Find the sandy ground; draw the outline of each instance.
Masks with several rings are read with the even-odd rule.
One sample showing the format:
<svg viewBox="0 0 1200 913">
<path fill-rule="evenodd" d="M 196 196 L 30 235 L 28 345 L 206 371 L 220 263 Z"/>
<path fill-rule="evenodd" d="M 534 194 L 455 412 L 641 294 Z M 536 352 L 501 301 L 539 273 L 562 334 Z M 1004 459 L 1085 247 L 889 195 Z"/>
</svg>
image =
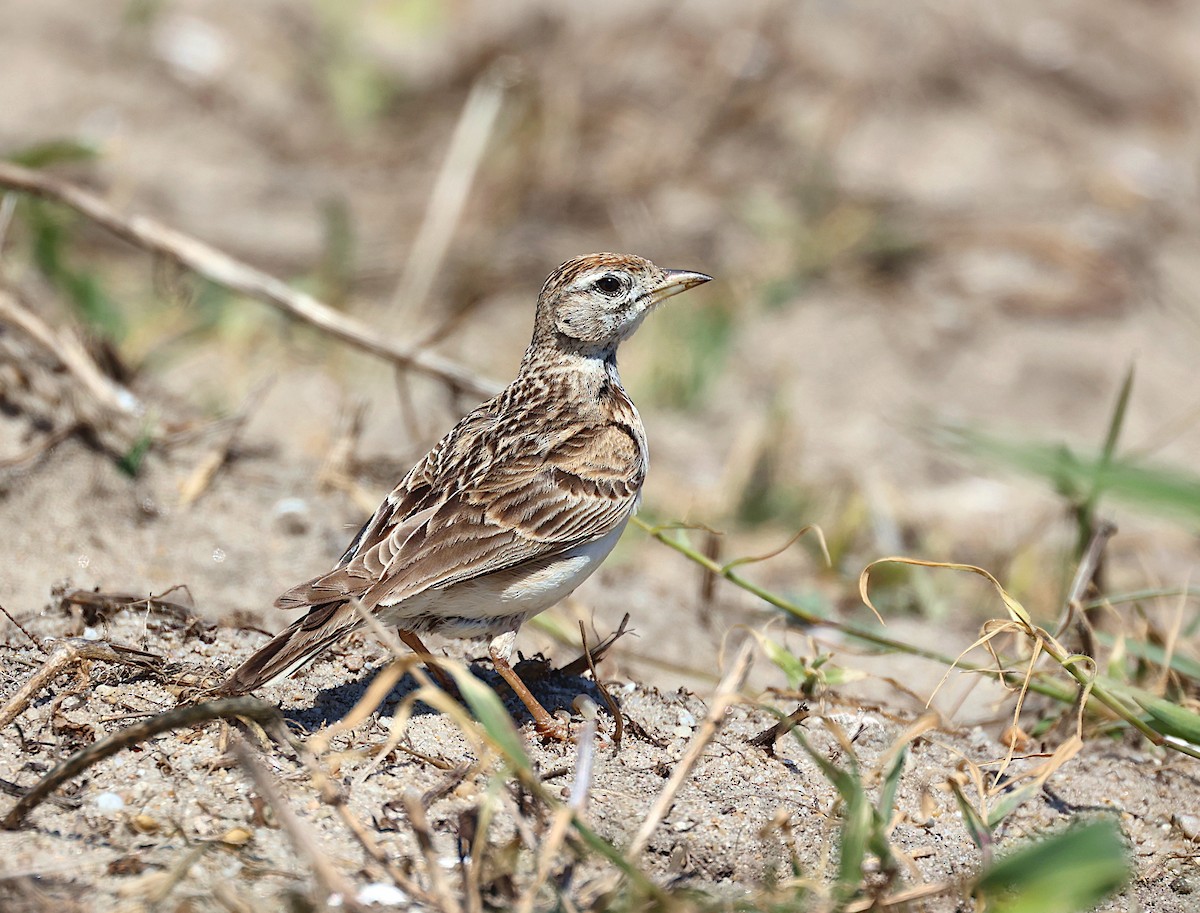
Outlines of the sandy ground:
<svg viewBox="0 0 1200 913">
<path fill-rule="evenodd" d="M 229 904 L 280 903 L 290 893 L 315 897 L 309 864 L 278 825 L 265 823 L 258 793 L 230 754 L 228 727 L 216 723 L 172 733 L 95 765 L 61 792 L 68 806 L 42 805 L 22 831 L 0 834 L 5 910 L 39 910 L 62 899 L 81 909 L 229 909 Z M 147 516 L 146 499 L 166 500 L 172 467 L 154 464 L 137 483 L 116 472 L 108 461 L 73 442 L 62 445 L 35 470 L 10 481 L 4 500 L 7 516 L 43 516 L 58 549 L 80 554 L 74 582 L 140 579 L 154 593 L 185 581 L 199 607 L 231 619 L 230 609 L 264 602 L 276 575 L 288 578 L 328 549 L 329 529 L 285 524 L 271 514 L 280 497 L 302 497 L 332 522 L 340 496 L 323 495 L 297 473 L 266 478 L 275 461 L 265 456 L 239 458 L 191 511 Z M 784 738 L 774 759 L 747 741 L 776 719 L 754 703 L 735 704 L 651 841 L 642 863 L 661 883 L 692 887 L 730 898 L 752 895 L 789 870 L 789 844 L 779 822 L 788 822 L 804 876 L 823 884 L 831 877 L 838 822 L 836 792 L 805 753 Z M 143 717 L 176 706 L 178 674 L 212 680 L 264 639 L 258 631 L 177 619 L 134 606 L 89 625 L 47 595 L 23 623 L 34 637 L 88 636 L 164 656 L 165 680 L 101 662 L 63 674 L 9 727 L 0 747 L 0 778 L 26 787 L 64 756 Z M 1102 909 L 1190 910 L 1197 883 L 1181 797 L 1198 789 L 1193 762 L 1141 744 L 1096 739 L 997 831 L 1000 849 L 1065 822 L 1114 815 L 1128 838 L 1139 878 L 1125 896 Z M 336 741 L 328 758 L 353 810 L 387 851 L 424 875 L 400 798 L 409 789 L 422 794 L 446 877 L 458 884 L 456 838 L 468 812 L 496 785 L 497 763 L 479 755 L 452 719 L 421 706 L 405 730 L 404 749 L 377 758 L 398 702 L 413 688 L 406 678 L 364 725 Z M 639 662 L 631 656 L 654 651 L 636 635 L 621 642 L 600 670 L 630 722 L 623 745 L 614 751 L 612 719 L 603 713 L 586 819 L 619 847 L 628 842 L 703 719 L 710 687 L 680 688 L 679 671 Z M 903 867 L 896 889 L 934 882 L 951 885 L 922 909 L 962 910 L 964 886 L 980 862 L 945 783 L 970 761 L 989 771 L 1004 755 L 995 727 L 944 723 L 914 740 L 900 790 L 893 839 Z M 298 733 L 313 733 L 341 718 L 360 697 L 386 652 L 369 638 L 356 636 L 298 677 L 259 694 L 282 708 Z M 277 748 L 263 754 L 286 800 L 358 892 L 387 881 L 313 789 L 304 768 Z M 838 691 L 813 704 L 852 737 L 855 755 L 870 783 L 901 733 L 922 715 L 919 705 L 892 690 L 883 704 Z M 528 884 L 549 823 L 505 788 L 488 838 L 495 853 L 517 845 L 512 881 L 486 881 L 489 901 L 502 907 Z M 509 708 L 523 724 L 530 756 L 551 787 L 565 796 L 574 778 L 575 746 L 540 744 L 512 697 Z M 0 665 L 0 693 L 12 695 L 44 658 L 9 625 Z M 570 711 L 575 694 L 599 696 L 588 679 L 550 676 L 535 689 L 550 708 Z M 589 588 L 615 603 L 643 588 L 619 563 Z M 805 728 L 816 749 L 842 764 L 847 755 L 820 720 L 810 719 Z M 567 896 L 584 897 L 607 873 L 591 861 L 575 870 Z M 449 643 L 446 648 L 494 683 L 478 644 Z M 563 663 L 575 654 L 528 628 L 520 641 L 525 653 L 542 644 Z M 902 673 L 896 661 L 847 657 L 877 680 Z M 751 689 L 747 694 L 788 713 L 798 700 Z M 782 686 L 778 672 L 759 656 L 757 678 Z M 1044 760 L 1035 753 L 1009 771 L 1014 776 Z M 698 630 L 688 641 L 716 655 Z M 66 499 L 76 504 L 68 523 L 58 508 Z M 730 604 L 726 622 L 743 611 Z"/>
<path fill-rule="evenodd" d="M 553 264 L 587 250 L 630 250 L 719 277 L 684 307 L 659 312 L 623 352 L 623 375 L 647 422 L 653 456 L 645 514 L 728 529 L 724 557 L 772 552 L 802 525 L 818 523 L 834 543 L 835 567 L 826 569 L 808 540 L 753 568 L 754 579 L 809 606 L 867 623 L 856 580 L 865 563 L 888 553 L 978 563 L 995 571 L 1040 619 L 1057 618 L 1073 529 L 1057 494 L 952 458 L 913 427 L 947 419 L 1095 449 L 1126 367 L 1138 370 L 1122 450 L 1200 472 L 1195 355 L 1200 338 L 1197 181 L 1200 31 L 1192 5 L 1078 1 L 1010 4 L 1003 14 L 969 3 L 749 3 L 734 23 L 719 3 L 620 4 L 609 14 L 583 14 L 549 2 L 343 5 L 189 0 L 160 4 L 18 0 L 0 30 L 0 155 L 64 137 L 93 145 L 97 158 L 57 169 L 129 212 L 145 212 L 322 295 L 387 335 L 410 341 L 441 328 L 438 349 L 492 378 L 510 377 L 528 334 L 532 296 Z M 76 221 L 67 261 L 96 275 L 125 322 L 118 348 L 144 401 L 194 438 L 153 452 L 135 480 L 73 438 L 25 470 L 0 470 L 0 603 L 39 637 L 82 633 L 50 594 L 56 585 L 177 598 L 220 627 L 202 632 L 129 610 L 95 631 L 210 675 L 232 667 L 285 618 L 268 607 L 281 590 L 327 567 L 380 496 L 471 402 L 350 351 L 251 302 L 224 300 Z M 280 829 L 264 824 L 218 723 L 103 762 L 69 787 L 78 808 L 39 807 L 25 831 L 1 835 L 0 904 L 5 910 L 151 908 L 237 909 L 240 900 L 312 893 L 309 869 Z M 634 628 L 600 667 L 628 713 L 650 736 L 598 751 L 588 820 L 619 844 L 634 831 L 681 753 L 744 626 L 763 628 L 804 656 L 819 646 L 865 678 L 830 690 L 819 708 L 849 732 L 868 772 L 923 706 L 945 669 L 925 661 L 870 657 L 825 633 L 815 643 L 747 593 L 721 586 L 707 604 L 696 567 L 632 531 L 594 580 L 551 616 L 559 630 L 613 631 L 628 611 Z M 776 760 L 745 744 L 770 718 L 750 701 L 735 707 L 642 860 L 657 878 L 732 896 L 764 886 L 786 864 L 785 811 L 805 875 L 824 883 L 837 819 L 832 789 L 803 753 L 785 741 Z M 1073 818 L 1117 814 L 1138 867 L 1136 883 L 1104 909 L 1193 910 L 1199 886 L 1189 811 L 1200 804 L 1194 763 L 1137 743 L 1095 738 L 1000 829 L 1001 847 Z M 1012 705 L 972 677 L 954 675 L 933 702 L 945 722 L 912 745 L 895 833 L 907 885 L 968 879 L 980 864 L 944 783 L 964 762 L 993 763 Z M 176 699 L 162 682 L 98 663 L 63 676 L 0 735 L 0 777 L 25 786 L 72 750 Z M 422 791 L 448 879 L 456 880 L 454 834 L 492 786 L 490 761 L 441 794 L 449 772 L 400 751 L 368 768 L 369 747 L 386 738 L 386 709 L 340 747 L 350 806 L 385 846 L 427 878 L 395 801 L 406 787 Z M 505 86 L 501 114 L 425 303 L 393 307 L 438 169 L 471 86 L 487 72 Z M 1187 583 L 1200 552 L 1193 528 L 1106 505 L 1121 527 L 1104 569 L 1111 591 Z M 351 705 L 384 652 L 362 640 L 271 693 L 302 731 L 313 731 Z M 934 577 L 921 614 L 888 613 L 890 634 L 958 653 L 998 607 L 989 593 Z M 381 879 L 286 752 L 268 760 L 284 794 L 358 889 Z M 0 238 L 0 284 L 19 290 L 55 327 L 79 322 L 35 268 L 21 210 Z M 502 788 L 492 845 L 516 839 L 515 886 L 526 885 L 546 823 Z M 248 418 L 229 461 L 194 506 L 181 506 L 180 489 L 224 432 L 205 423 L 244 408 Z M 476 756 L 455 724 L 437 713 L 419 713 L 409 725 L 410 747 L 451 767 Z M 346 490 L 319 482 L 346 415 L 360 401 L 368 410 Z M 0 620 L 0 697 L 7 698 L 41 660 L 22 634 Z M 746 695 L 790 712 L 783 673 L 759 656 Z M 44 430 L 21 412 L 0 415 L 0 455 L 22 452 Z M 1122 619 L 1140 633 L 1191 623 L 1190 607 L 1170 602 Z M 573 748 L 529 746 L 554 789 L 573 780 Z M 518 648 L 565 663 L 575 652 L 540 628 L 526 627 Z M 563 709 L 589 681 L 553 677 L 539 685 Z M 807 723 L 814 745 L 845 759 L 817 718 Z M 957 886 L 922 909 L 969 909 Z M 579 898 L 600 873 L 584 864 L 568 890 Z M 237 826 L 253 833 L 242 847 L 211 843 Z M 496 878 L 491 903 L 510 902 Z M 1176 647 L 1196 657 L 1194 633 Z"/>
</svg>

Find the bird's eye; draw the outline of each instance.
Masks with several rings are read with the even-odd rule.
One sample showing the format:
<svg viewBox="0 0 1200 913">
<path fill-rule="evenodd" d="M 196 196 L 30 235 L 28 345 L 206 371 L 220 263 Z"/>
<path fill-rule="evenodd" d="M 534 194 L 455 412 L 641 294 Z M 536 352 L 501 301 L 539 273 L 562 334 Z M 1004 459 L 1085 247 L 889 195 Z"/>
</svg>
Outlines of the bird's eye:
<svg viewBox="0 0 1200 913">
<path fill-rule="evenodd" d="M 606 274 L 597 280 L 596 285 L 597 289 L 606 296 L 613 297 L 620 293 L 622 286 L 622 282 L 616 275 L 610 274 Z"/>
</svg>

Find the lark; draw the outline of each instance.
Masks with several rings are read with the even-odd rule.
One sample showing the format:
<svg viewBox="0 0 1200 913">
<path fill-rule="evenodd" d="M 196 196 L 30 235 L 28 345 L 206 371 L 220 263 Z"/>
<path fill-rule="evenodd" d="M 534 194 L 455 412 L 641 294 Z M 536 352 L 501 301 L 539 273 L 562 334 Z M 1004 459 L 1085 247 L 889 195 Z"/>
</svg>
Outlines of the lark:
<svg viewBox="0 0 1200 913">
<path fill-rule="evenodd" d="M 711 280 L 704 273 L 661 268 L 639 256 L 599 253 L 568 260 L 550 274 L 539 294 L 532 337 L 515 379 L 504 390 L 466 415 L 409 471 L 360 530 L 333 569 L 283 593 L 274 604 L 281 609 L 307 609 L 307 613 L 269 641 L 234 672 L 220 690 L 237 695 L 290 675 L 363 624 L 357 601 L 383 624 L 397 627 L 405 644 L 426 658 L 430 657 L 419 636 L 432 633 L 459 638 L 490 638 L 489 655 L 495 669 L 528 708 L 540 736 L 565 738 L 567 728 L 543 708 L 509 664 L 517 631 L 523 623 L 567 596 L 602 564 L 637 508 L 648 467 L 647 441 L 640 415 L 621 383 L 616 360 L 618 348 L 661 301 Z"/>
</svg>

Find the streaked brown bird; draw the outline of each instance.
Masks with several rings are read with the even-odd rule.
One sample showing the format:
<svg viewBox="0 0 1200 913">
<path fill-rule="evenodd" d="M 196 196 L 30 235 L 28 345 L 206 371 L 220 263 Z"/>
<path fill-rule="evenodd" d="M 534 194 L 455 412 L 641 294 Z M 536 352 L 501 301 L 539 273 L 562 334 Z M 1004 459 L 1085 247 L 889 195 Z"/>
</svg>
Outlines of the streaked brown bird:
<svg viewBox="0 0 1200 913">
<path fill-rule="evenodd" d="M 648 465 L 647 441 L 638 411 L 619 381 L 616 351 L 659 302 L 712 279 L 703 273 L 661 268 L 639 256 L 599 253 L 568 260 L 551 273 L 539 294 L 532 338 L 515 379 L 506 389 L 465 416 L 406 475 L 356 535 L 334 569 L 285 592 L 274 603 L 281 609 L 305 608 L 309 611 L 257 651 L 219 689 L 225 693 L 242 694 L 295 672 L 336 641 L 364 625 L 354 599 L 385 624 L 398 627 L 405 643 L 424 656 L 430 655 L 418 637 L 429 632 L 452 637 L 489 637 L 493 666 L 529 709 L 539 735 L 564 738 L 567 728 L 544 709 L 509 664 L 520 624 L 564 598 L 599 567 L 637 509 Z"/>
</svg>

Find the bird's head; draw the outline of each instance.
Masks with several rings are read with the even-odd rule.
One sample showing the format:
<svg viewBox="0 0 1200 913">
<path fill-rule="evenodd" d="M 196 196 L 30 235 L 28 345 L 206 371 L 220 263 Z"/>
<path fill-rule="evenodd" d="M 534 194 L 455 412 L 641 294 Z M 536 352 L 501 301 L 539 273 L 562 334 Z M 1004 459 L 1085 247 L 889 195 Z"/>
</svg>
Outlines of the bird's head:
<svg viewBox="0 0 1200 913">
<path fill-rule="evenodd" d="M 608 354 L 633 333 L 647 314 L 663 300 L 711 280 L 710 276 L 698 272 L 660 268 L 645 258 L 633 255 L 598 253 L 575 258 L 560 265 L 547 279 L 539 296 L 534 338 L 535 345 L 549 343 L 586 354 Z"/>
</svg>

